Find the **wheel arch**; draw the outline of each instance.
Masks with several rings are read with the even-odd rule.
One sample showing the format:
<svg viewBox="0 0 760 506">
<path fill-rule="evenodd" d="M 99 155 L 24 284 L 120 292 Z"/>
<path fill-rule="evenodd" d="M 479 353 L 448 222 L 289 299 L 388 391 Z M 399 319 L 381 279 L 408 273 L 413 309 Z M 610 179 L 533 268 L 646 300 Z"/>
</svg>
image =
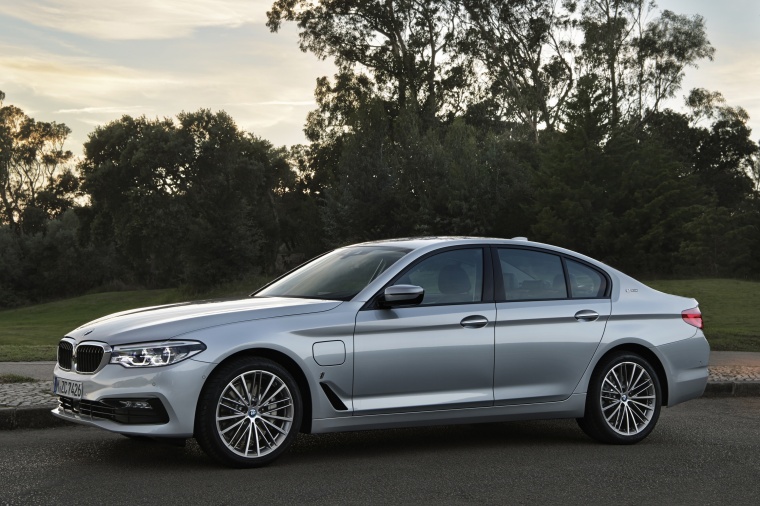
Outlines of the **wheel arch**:
<svg viewBox="0 0 760 506">
<path fill-rule="evenodd" d="M 668 379 L 664 366 L 658 356 L 649 348 L 640 344 L 632 343 L 624 343 L 611 348 L 604 353 L 597 361 L 592 372 L 595 372 L 598 366 L 606 357 L 615 352 L 624 351 L 634 353 L 641 356 L 647 360 L 655 370 L 660 382 L 662 397 L 662 405 L 667 407 L 669 394 Z"/>
<path fill-rule="evenodd" d="M 242 357 L 256 357 L 269 359 L 277 363 L 283 367 L 292 375 L 296 382 L 300 391 L 302 399 L 303 414 L 301 423 L 300 432 L 307 433 L 311 433 L 312 417 L 312 402 L 311 389 L 302 368 L 298 365 L 296 361 L 284 353 L 270 348 L 250 348 L 235 353 L 227 357 L 216 365 L 205 381 L 200 394 L 202 396 L 208 382 L 219 369 L 224 364 Z"/>
</svg>

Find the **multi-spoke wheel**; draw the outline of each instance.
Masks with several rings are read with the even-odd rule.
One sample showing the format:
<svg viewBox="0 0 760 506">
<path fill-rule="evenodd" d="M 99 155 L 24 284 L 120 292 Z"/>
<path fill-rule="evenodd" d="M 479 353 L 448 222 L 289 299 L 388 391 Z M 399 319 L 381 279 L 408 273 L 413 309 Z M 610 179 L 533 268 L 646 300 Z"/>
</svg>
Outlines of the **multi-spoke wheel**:
<svg viewBox="0 0 760 506">
<path fill-rule="evenodd" d="M 658 376 L 648 361 L 638 355 L 626 352 L 619 352 L 606 357 L 597 367 L 590 381 L 587 397 L 585 417 L 578 419 L 579 426 L 590 436 L 602 442 L 620 444 L 631 444 L 641 441 L 652 431 L 658 419 L 661 405 L 661 390 Z"/>
<path fill-rule="evenodd" d="M 206 386 L 200 400 L 196 420 L 196 438 L 203 449 L 213 457 L 229 465 L 240 467 L 253 467 L 267 464 L 276 458 L 289 446 L 299 429 L 302 415 L 300 394 L 297 385 L 289 372 L 275 362 L 260 358 L 244 358 L 222 365 Z"/>
<path fill-rule="evenodd" d="M 606 423 L 617 433 L 628 436 L 637 434 L 649 426 L 655 411 L 657 398 L 652 377 L 642 366 L 634 362 L 622 362 L 614 366 L 603 379 L 602 386 L 599 399 Z"/>
</svg>

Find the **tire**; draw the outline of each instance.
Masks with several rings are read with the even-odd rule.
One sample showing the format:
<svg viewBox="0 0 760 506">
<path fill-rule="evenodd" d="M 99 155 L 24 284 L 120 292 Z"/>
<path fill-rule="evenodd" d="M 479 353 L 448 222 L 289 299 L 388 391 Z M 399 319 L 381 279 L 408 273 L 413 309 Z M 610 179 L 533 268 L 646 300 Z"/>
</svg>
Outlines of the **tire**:
<svg viewBox="0 0 760 506">
<path fill-rule="evenodd" d="M 602 443 L 627 445 L 637 443 L 647 437 L 655 427 L 660 414 L 662 399 L 660 381 L 655 370 L 647 360 L 638 354 L 622 351 L 613 353 L 603 359 L 597 366 L 589 384 L 584 417 L 577 419 L 579 426 L 588 436 Z"/>
<path fill-rule="evenodd" d="M 299 431 L 303 413 L 301 395 L 294 377 L 283 367 L 272 360 L 256 357 L 241 357 L 219 367 L 205 385 L 200 397 L 195 422 L 195 437 L 203 450 L 210 456 L 226 466 L 242 468 L 257 467 L 269 464 L 286 451 Z"/>
</svg>

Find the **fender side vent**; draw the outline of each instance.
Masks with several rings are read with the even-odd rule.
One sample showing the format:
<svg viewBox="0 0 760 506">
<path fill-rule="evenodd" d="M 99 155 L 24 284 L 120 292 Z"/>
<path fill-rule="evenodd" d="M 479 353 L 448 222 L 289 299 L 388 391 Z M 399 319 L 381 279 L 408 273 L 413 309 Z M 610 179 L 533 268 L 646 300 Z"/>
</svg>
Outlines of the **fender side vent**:
<svg viewBox="0 0 760 506">
<path fill-rule="evenodd" d="M 348 410 L 348 409 L 335 392 L 325 383 L 321 381 L 320 385 L 326 396 L 333 408 L 337 411 L 344 411 Z"/>
</svg>

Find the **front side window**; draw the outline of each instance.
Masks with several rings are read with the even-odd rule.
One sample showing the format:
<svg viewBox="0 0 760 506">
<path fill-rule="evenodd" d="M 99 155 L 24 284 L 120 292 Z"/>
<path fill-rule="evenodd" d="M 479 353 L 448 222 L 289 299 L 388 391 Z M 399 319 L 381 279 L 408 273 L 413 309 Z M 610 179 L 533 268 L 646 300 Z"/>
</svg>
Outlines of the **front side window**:
<svg viewBox="0 0 760 506">
<path fill-rule="evenodd" d="M 483 253 L 481 248 L 449 250 L 427 258 L 414 266 L 397 280 L 394 284 L 408 284 L 420 286 L 424 289 L 424 298 L 421 305 L 430 305 L 453 304 L 478 302 L 482 301 L 483 283 Z"/>
<path fill-rule="evenodd" d="M 354 246 L 333 251 L 312 261 L 256 293 L 255 297 L 287 297 L 335 300 L 350 300 L 387 269 L 411 250 L 402 248 L 373 246 Z"/>
<path fill-rule="evenodd" d="M 498 253 L 503 278 L 504 300 L 535 300 L 567 298 L 568 295 L 561 258 L 555 255 L 529 250 L 499 248 Z"/>
</svg>

